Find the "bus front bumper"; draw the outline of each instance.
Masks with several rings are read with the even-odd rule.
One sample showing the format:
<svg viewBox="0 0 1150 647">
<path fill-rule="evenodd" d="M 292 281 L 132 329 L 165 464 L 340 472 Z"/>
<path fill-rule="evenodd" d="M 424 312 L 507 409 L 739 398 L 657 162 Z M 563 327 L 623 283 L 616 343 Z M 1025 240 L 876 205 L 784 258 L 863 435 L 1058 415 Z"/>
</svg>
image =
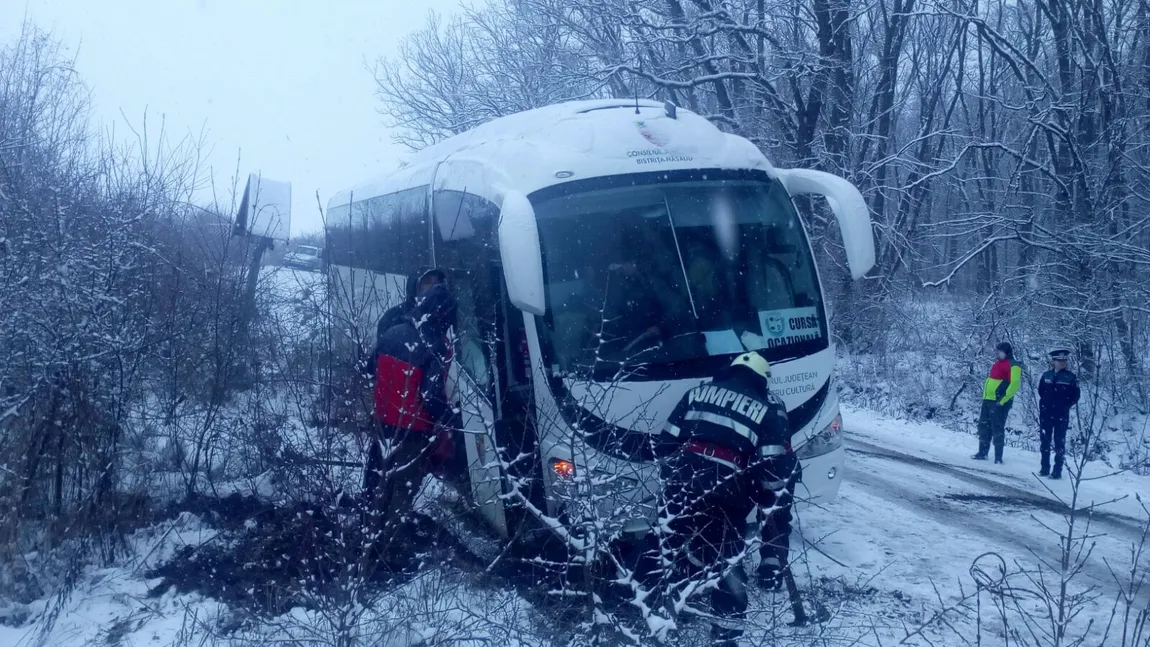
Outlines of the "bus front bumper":
<svg viewBox="0 0 1150 647">
<path fill-rule="evenodd" d="M 629 480 L 636 481 L 636 487 L 626 492 L 617 493 L 618 498 L 606 497 L 599 504 L 601 508 L 598 512 L 606 517 L 611 516 L 612 511 L 617 512 L 630 507 L 630 514 L 622 522 L 618 538 L 626 542 L 640 542 L 650 531 L 657 512 L 657 498 L 649 486 L 638 486 L 639 480 L 655 479 L 654 464 L 647 464 Z M 842 481 L 842 476 L 845 459 L 845 450 L 842 446 L 819 456 L 801 459 L 803 474 L 802 481 L 796 488 L 796 507 L 800 512 L 808 506 L 824 505 L 837 497 Z M 562 509 L 564 502 L 553 500 L 552 504 Z M 553 488 L 558 484 L 552 481 L 548 484 Z M 644 509 L 646 514 L 638 513 Z"/>
<path fill-rule="evenodd" d="M 802 459 L 802 481 L 796 489 L 797 507 L 801 508 L 810 505 L 821 505 L 829 502 L 837 497 L 843 478 L 843 469 L 845 461 L 845 448 L 840 447 L 825 454 L 812 458 Z"/>
</svg>

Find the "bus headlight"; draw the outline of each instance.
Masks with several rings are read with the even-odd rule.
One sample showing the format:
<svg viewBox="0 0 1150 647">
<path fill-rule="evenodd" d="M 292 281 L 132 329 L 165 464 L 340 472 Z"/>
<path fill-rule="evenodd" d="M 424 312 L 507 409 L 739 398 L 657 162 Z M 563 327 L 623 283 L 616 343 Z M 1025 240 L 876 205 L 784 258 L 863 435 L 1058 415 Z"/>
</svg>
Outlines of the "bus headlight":
<svg viewBox="0 0 1150 647">
<path fill-rule="evenodd" d="M 841 415 L 836 415 L 829 425 L 811 438 L 796 451 L 796 456 L 801 460 L 809 459 L 824 455 L 842 447 L 843 443 Z"/>
<path fill-rule="evenodd" d="M 563 459 L 553 458 L 551 461 L 551 465 L 552 469 L 557 476 L 562 479 L 569 479 L 575 476 L 575 467 L 573 462 Z"/>
<path fill-rule="evenodd" d="M 581 471 L 572 461 L 559 458 L 552 458 L 550 462 L 551 468 L 560 481 L 571 481 L 581 474 L 585 483 L 591 487 L 609 490 L 614 489 L 632 489 L 640 487 L 640 479 L 634 475 L 622 474 L 615 470 L 593 466 Z"/>
</svg>

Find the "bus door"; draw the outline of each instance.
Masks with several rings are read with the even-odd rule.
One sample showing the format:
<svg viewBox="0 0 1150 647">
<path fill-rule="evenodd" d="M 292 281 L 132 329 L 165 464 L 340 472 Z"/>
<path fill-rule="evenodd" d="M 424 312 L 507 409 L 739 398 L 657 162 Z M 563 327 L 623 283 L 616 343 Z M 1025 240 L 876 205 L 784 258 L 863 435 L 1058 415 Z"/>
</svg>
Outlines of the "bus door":
<svg viewBox="0 0 1150 647">
<path fill-rule="evenodd" d="M 458 312 L 450 375 L 448 380 L 450 397 L 459 409 L 458 428 L 454 431 L 457 453 L 451 469 L 456 484 L 472 501 L 486 520 L 501 534 L 505 534 L 507 526 L 501 498 L 501 471 L 495 442 L 499 386 L 498 373 L 491 360 L 497 346 L 495 304 L 488 281 L 468 270 L 448 269 L 449 283 L 458 304 Z"/>
<path fill-rule="evenodd" d="M 515 459 L 507 473 L 508 480 L 504 484 L 504 493 L 511 494 L 518 489 L 518 495 L 527 499 L 538 509 L 544 509 L 540 461 L 538 450 L 533 383 L 523 312 L 512 305 L 507 297 L 505 281 L 498 280 L 499 305 L 496 309 L 498 328 L 502 333 L 498 365 L 499 384 L 505 385 L 501 394 L 496 434 L 500 446 L 508 459 Z M 517 533 L 525 519 L 522 504 L 509 506 L 507 513 L 511 534 Z M 502 267 L 500 263 L 497 275 L 502 277 Z M 509 501 L 513 504 L 517 498 L 511 497 Z"/>
</svg>

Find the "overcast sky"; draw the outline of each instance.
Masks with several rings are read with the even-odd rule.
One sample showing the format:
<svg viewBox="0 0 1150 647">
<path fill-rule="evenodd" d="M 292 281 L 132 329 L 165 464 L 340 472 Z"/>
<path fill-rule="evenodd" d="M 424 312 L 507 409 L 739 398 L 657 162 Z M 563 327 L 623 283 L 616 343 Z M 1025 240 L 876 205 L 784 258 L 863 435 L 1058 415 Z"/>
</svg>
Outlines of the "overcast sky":
<svg viewBox="0 0 1150 647">
<path fill-rule="evenodd" d="M 150 131 L 155 129 L 163 115 L 169 136 L 206 131 L 217 189 L 227 193 L 239 157 L 241 174 L 258 171 L 273 179 L 293 182 L 293 234 L 321 228 L 314 193 L 319 189 L 324 205 L 333 192 L 394 169 L 405 150 L 393 144 L 380 114 L 368 65 L 382 55 L 392 55 L 400 37 L 423 26 L 428 11 L 451 12 L 459 0 L 0 0 L 0 43 L 13 42 L 25 17 L 63 41 L 77 58 L 77 68 L 92 92 L 96 117 L 104 126 L 118 120 L 117 132 L 126 133 L 121 112 L 138 127 L 147 109 Z"/>
</svg>

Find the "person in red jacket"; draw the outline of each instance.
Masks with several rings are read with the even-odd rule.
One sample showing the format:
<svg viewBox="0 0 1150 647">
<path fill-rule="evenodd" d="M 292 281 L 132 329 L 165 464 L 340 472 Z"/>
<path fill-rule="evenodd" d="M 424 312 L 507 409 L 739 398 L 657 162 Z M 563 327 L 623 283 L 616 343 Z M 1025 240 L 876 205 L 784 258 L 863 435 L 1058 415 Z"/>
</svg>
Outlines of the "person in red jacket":
<svg viewBox="0 0 1150 647">
<path fill-rule="evenodd" d="M 388 523 L 400 521 L 410 510 L 415 496 L 432 466 L 431 458 L 437 444 L 436 426 L 451 413 L 446 389 L 447 369 L 450 354 L 446 340 L 447 330 L 455 324 L 457 305 L 446 286 L 441 284 L 433 287 L 417 299 L 414 307 L 405 320 L 379 335 L 375 355 L 375 374 L 374 405 L 380 434 L 371 444 L 364 476 L 364 488 L 374 510 Z M 382 439 L 391 440 L 392 450 L 387 457 L 383 456 Z"/>
<path fill-rule="evenodd" d="M 1016 394 L 1021 386 L 1022 374 L 1021 366 L 1014 361 L 1012 346 L 1005 341 L 996 346 L 997 361 L 992 365 L 989 375 L 984 384 L 983 401 L 978 425 L 979 435 L 979 450 L 972 458 L 976 460 L 986 460 L 993 440 L 995 455 L 994 461 L 998 464 L 1002 464 L 1005 435 L 1005 425 Z"/>
<path fill-rule="evenodd" d="M 387 309 L 377 322 L 376 340 L 395 325 L 403 323 L 414 307 L 417 299 L 433 287 L 440 284 L 447 284 L 446 272 L 439 268 L 430 268 L 417 277 L 413 276 L 407 279 L 404 301 Z M 374 354 L 370 354 L 364 358 L 361 368 L 366 377 L 373 378 L 375 374 L 375 361 Z"/>
</svg>

